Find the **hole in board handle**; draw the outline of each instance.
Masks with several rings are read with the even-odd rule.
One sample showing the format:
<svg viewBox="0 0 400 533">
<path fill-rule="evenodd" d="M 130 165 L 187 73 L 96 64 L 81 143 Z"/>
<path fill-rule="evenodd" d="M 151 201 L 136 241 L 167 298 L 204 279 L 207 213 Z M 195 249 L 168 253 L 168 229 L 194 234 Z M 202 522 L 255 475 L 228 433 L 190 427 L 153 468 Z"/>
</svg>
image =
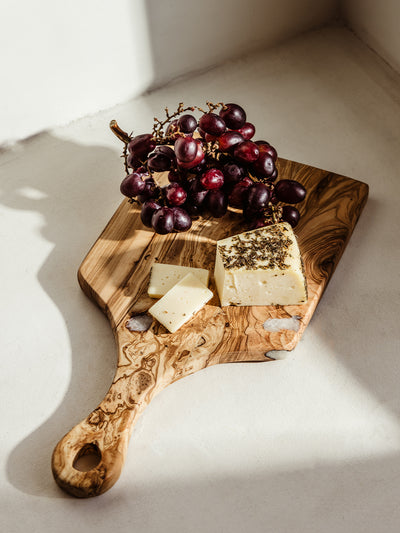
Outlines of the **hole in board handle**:
<svg viewBox="0 0 400 533">
<path fill-rule="evenodd" d="M 79 471 L 83 472 L 87 472 L 93 469 L 100 463 L 101 459 L 101 454 L 100 450 L 97 445 L 93 443 L 88 443 L 90 444 L 85 444 L 77 454 L 73 462 L 73 468 Z"/>
</svg>

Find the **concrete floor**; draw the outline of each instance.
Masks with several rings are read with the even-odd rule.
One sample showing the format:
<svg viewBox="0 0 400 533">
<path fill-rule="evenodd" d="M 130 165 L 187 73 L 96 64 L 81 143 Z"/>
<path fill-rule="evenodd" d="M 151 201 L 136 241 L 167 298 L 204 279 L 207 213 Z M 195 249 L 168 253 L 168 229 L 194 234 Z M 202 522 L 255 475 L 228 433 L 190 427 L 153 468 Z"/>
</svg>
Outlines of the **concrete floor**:
<svg viewBox="0 0 400 533">
<path fill-rule="evenodd" d="M 400 241 L 399 237 L 400 161 L 400 77 L 348 30 L 334 27 L 308 33 L 280 46 L 172 84 L 149 95 L 20 142 L 0 154 L 0 233 L 2 245 L 1 352 L 0 403 L 2 407 L 0 524 L 6 532 L 84 531 L 191 532 L 225 532 L 394 533 L 400 530 L 400 387 L 399 344 Z M 122 127 L 140 134 L 150 129 L 153 116 L 161 116 L 166 105 L 173 109 L 180 101 L 201 106 L 206 100 L 239 102 L 257 127 L 257 137 L 269 139 L 281 156 L 353 177 L 370 184 L 370 198 L 342 259 L 300 344 L 282 360 L 262 365 L 243 364 L 214 367 L 180 381 L 155 398 L 134 429 L 123 474 L 115 487 L 101 497 L 84 501 L 72 499 L 59 490 L 51 477 L 50 456 L 59 438 L 98 405 L 110 385 L 115 369 L 115 344 L 105 317 L 80 291 L 75 277 L 79 264 L 121 201 L 118 184 L 123 176 L 119 143 L 108 129 L 109 119 L 116 118 Z"/>
</svg>

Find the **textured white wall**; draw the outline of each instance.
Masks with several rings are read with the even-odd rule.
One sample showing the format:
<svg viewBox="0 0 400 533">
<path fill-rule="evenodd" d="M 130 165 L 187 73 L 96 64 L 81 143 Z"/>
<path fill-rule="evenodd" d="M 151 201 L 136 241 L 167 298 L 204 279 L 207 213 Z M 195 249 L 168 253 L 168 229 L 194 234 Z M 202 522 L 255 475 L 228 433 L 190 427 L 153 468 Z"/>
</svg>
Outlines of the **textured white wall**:
<svg viewBox="0 0 400 533">
<path fill-rule="evenodd" d="M 62 3 L 51 0 L 3 0 L 0 18 L 1 82 L 0 89 L 0 145 L 8 140 L 19 139 L 119 103 L 180 76 L 270 45 L 308 29 L 328 22 L 335 14 L 337 0 L 160 0 L 116 0 L 112 2 L 89 0 L 71 0 Z"/>
<path fill-rule="evenodd" d="M 257 49 L 265 48 L 309 29 L 329 22 L 337 14 L 337 0 L 164 0 L 148 0 L 147 5 L 148 20 L 151 31 L 150 38 L 152 45 L 152 50 L 154 73 L 154 84 L 159 85 L 170 79 L 192 70 L 200 70 Z"/>
<path fill-rule="evenodd" d="M 360 38 L 380 55 L 396 70 L 400 73 L 400 0 L 342 0 L 341 5 L 341 12 L 343 17 L 349 25 Z"/>
<path fill-rule="evenodd" d="M 116 0 L 112 2 L 89 0 L 69 0 L 65 2 L 56 2 L 52 0 L 3 0 L 0 18 L 0 47 L 2 60 L 0 74 L 2 81 L 0 88 L 0 144 L 6 140 L 22 138 L 47 128 L 90 114 L 136 95 L 147 89 L 153 78 L 146 12 L 143 0 Z"/>
</svg>

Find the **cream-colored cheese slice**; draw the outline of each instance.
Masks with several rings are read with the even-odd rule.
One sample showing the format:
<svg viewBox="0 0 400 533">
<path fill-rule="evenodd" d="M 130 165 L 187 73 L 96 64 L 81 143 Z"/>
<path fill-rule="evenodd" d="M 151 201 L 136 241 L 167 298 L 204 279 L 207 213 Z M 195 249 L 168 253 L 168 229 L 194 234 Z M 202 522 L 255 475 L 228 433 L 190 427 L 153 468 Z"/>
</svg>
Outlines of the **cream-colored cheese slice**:
<svg viewBox="0 0 400 533">
<path fill-rule="evenodd" d="M 189 273 L 193 274 L 195 276 L 206 286 L 208 286 L 209 278 L 209 271 L 205 269 L 192 267 L 159 263 L 155 263 L 152 265 L 148 291 L 148 296 L 155 298 L 160 298 L 165 294 L 178 282 Z"/>
<path fill-rule="evenodd" d="M 196 313 L 212 298 L 213 294 L 198 278 L 191 273 L 189 273 L 175 285 L 159 300 L 149 309 L 149 313 L 162 324 L 172 333 L 176 331 Z"/>
<path fill-rule="evenodd" d="M 291 305 L 305 303 L 307 299 L 307 286 L 300 252 L 294 232 L 288 223 L 280 223 L 250 231 L 221 240 L 217 242 L 216 260 L 214 273 L 221 306 L 233 305 L 244 306 Z"/>
</svg>

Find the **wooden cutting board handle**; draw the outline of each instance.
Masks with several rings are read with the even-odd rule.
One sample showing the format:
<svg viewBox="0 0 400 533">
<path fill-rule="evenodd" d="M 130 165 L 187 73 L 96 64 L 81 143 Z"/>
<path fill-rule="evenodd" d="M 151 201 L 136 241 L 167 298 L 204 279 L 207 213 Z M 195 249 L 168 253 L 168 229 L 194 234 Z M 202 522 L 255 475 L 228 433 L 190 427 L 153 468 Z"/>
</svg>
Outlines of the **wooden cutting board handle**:
<svg viewBox="0 0 400 533">
<path fill-rule="evenodd" d="M 227 327 L 227 316 L 221 309 L 213 306 L 206 306 L 197 314 L 193 325 L 181 330 L 173 335 L 165 331 L 153 331 L 163 327 L 154 323 L 150 329 L 143 333 L 132 333 L 126 327 L 126 320 L 116 330 L 119 356 L 117 370 L 112 384 L 104 399 L 92 413 L 62 438 L 55 448 L 52 457 L 52 469 L 55 480 L 61 488 L 72 495 L 83 498 L 101 494 L 109 489 L 119 478 L 124 462 L 132 429 L 139 416 L 155 395 L 173 382 L 208 366 L 222 362 L 219 352 L 226 342 L 227 337 L 232 336 L 232 327 Z M 87 471 L 83 471 L 78 468 L 79 459 L 87 454 L 97 459 L 97 465 Z"/>
<path fill-rule="evenodd" d="M 124 463 L 130 437 L 134 424 L 142 411 L 154 395 L 156 382 L 151 371 L 151 361 L 144 362 L 140 368 L 123 376 L 116 375 L 112 384 L 104 399 L 92 413 L 62 438 L 54 450 L 52 458 L 52 469 L 55 479 L 59 486 L 69 493 L 77 497 L 88 497 L 98 495 L 106 491 L 116 482 L 119 477 Z M 93 462 L 97 460 L 98 464 L 87 471 L 80 470 L 78 466 L 80 457 L 90 455 Z"/>
</svg>

